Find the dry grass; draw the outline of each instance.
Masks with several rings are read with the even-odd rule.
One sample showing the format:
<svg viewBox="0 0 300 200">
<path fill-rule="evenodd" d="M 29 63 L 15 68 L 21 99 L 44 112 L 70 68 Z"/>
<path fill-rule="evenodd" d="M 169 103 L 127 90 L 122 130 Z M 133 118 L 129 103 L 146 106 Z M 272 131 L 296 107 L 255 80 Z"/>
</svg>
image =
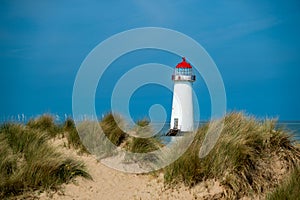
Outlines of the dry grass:
<svg viewBox="0 0 300 200">
<path fill-rule="evenodd" d="M 119 115 L 108 113 L 104 117 L 100 122 L 96 121 L 82 121 L 77 125 L 77 129 L 80 134 L 80 139 L 77 132 L 76 133 L 73 127 L 71 133 L 73 133 L 68 140 L 76 146 L 76 143 L 81 146 L 81 144 L 85 145 L 86 149 L 91 153 L 97 156 L 99 159 L 114 155 L 116 148 L 122 144 L 125 140 L 127 136 L 125 132 L 117 125 L 123 125 L 123 119 Z"/>
<path fill-rule="evenodd" d="M 209 179 L 217 179 L 226 190 L 225 197 L 238 199 L 246 196 L 254 198 L 258 196 L 264 196 L 267 192 L 275 189 L 274 193 L 269 195 L 268 199 L 280 199 L 289 193 L 291 199 L 299 196 L 299 170 L 298 166 L 300 158 L 300 146 L 296 146 L 288 131 L 277 128 L 276 121 L 272 120 L 259 121 L 242 113 L 231 113 L 222 119 L 208 123 L 198 130 L 192 144 L 184 154 L 176 161 L 164 169 L 164 175 L 165 183 L 172 185 L 182 182 L 191 187 L 200 182 Z M 101 122 L 85 121 L 79 124 L 77 128 L 80 132 L 80 138 L 75 127 L 74 121 L 70 119 L 66 120 L 62 126 L 54 123 L 53 117 L 46 115 L 28 122 L 27 126 L 16 124 L 5 124 L 0 127 L 0 198 L 6 198 L 21 194 L 28 191 L 56 189 L 63 183 L 69 182 L 76 176 L 91 178 L 85 170 L 83 163 L 67 158 L 53 149 L 48 143 L 48 139 L 60 136 L 66 136 L 69 148 L 74 148 L 86 152 L 85 144 L 89 144 L 89 150 L 100 158 L 113 155 L 115 145 L 135 153 L 147 153 L 156 150 L 163 145 L 157 137 L 142 138 L 138 136 L 149 136 L 153 132 L 148 120 L 139 120 L 131 130 L 137 137 L 129 136 L 117 125 L 125 124 L 120 116 L 108 113 Z M 199 151 L 209 126 L 218 127 L 221 122 L 224 122 L 224 127 L 216 144 L 207 156 L 203 158 L 199 158 Z M 279 186 L 284 174 L 278 174 L 278 166 L 284 169 L 285 174 L 291 172 L 291 176 Z M 99 124 L 103 130 L 99 129 Z"/>
<path fill-rule="evenodd" d="M 137 121 L 135 126 L 132 131 L 135 136 L 128 136 L 125 142 L 126 149 L 134 153 L 146 153 L 154 151 L 158 149 L 162 146 L 160 141 L 158 137 L 149 137 L 149 135 L 153 135 L 153 130 L 151 126 L 150 125 L 150 121 L 146 119 L 142 119 Z"/>
<path fill-rule="evenodd" d="M 46 132 L 49 136 L 53 138 L 63 133 L 61 128 L 59 125 L 55 124 L 54 117 L 50 114 L 45 114 L 41 116 L 34 119 L 30 119 L 27 124 L 27 128 L 28 127 L 31 129 L 37 130 L 42 132 Z"/>
<path fill-rule="evenodd" d="M 106 114 L 102 120 L 101 119 L 100 125 L 104 133 L 108 138 L 114 145 L 119 146 L 125 139 L 127 135 L 126 134 L 119 126 L 121 126 L 124 124 L 123 120 L 119 115 L 111 113 L 107 113 L 109 114 Z"/>
<path fill-rule="evenodd" d="M 90 175 L 85 170 L 83 163 L 77 161 L 67 157 L 55 151 L 55 149 L 48 144 L 49 135 L 47 133 L 39 131 L 37 129 L 16 124 L 3 124 L 0 129 L 0 198 L 7 198 L 27 192 L 38 190 L 56 189 L 63 183 L 68 182 L 77 176 L 82 176 L 86 178 L 91 179 Z"/>
<path fill-rule="evenodd" d="M 261 122 L 252 117 L 248 117 L 241 113 L 231 113 L 221 120 L 210 122 L 211 123 L 221 123 L 223 119 L 225 125 L 216 144 L 210 153 L 205 158 L 199 159 L 199 150 L 201 146 L 208 128 L 208 124 L 198 130 L 194 141 L 185 154 L 179 159 L 165 169 L 165 179 L 166 183 L 176 184 L 182 182 L 189 186 L 193 186 L 199 182 L 208 179 L 218 179 L 224 187 L 227 188 L 227 194 L 229 198 L 238 198 L 245 196 L 258 195 L 267 191 L 271 188 L 275 187 L 278 182 L 276 173 L 272 168 L 272 161 L 277 157 L 285 163 L 287 168 L 292 168 L 300 159 L 300 150 L 293 145 L 290 134 L 285 131 L 276 128 L 276 121 L 268 120 Z"/>
<path fill-rule="evenodd" d="M 66 136 L 68 143 L 68 147 L 71 148 L 71 147 L 75 149 L 79 149 L 80 153 L 89 153 L 87 149 L 83 144 L 79 135 L 76 129 L 75 124 L 73 120 L 74 119 L 68 118 L 64 123 L 63 127 L 64 135 L 66 135 Z"/>
<path fill-rule="evenodd" d="M 280 185 L 275 189 L 275 191 L 268 195 L 267 198 L 269 200 L 283 200 L 281 199 L 290 200 L 295 200 L 300 198 L 300 167 L 298 166 L 293 170 L 288 178 Z"/>
</svg>

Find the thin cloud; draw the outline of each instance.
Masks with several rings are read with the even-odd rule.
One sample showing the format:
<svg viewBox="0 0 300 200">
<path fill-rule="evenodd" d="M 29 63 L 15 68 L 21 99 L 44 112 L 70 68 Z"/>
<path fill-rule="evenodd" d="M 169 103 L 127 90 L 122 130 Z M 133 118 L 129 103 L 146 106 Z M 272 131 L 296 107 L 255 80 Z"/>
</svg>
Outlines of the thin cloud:
<svg viewBox="0 0 300 200">
<path fill-rule="evenodd" d="M 279 24 L 282 21 L 272 18 L 264 18 L 266 19 L 261 19 L 245 22 L 234 24 L 225 29 L 226 33 L 227 32 L 232 34 L 227 35 L 228 38 L 233 38 L 238 37 L 249 34 L 264 30 L 268 29 Z"/>
<path fill-rule="evenodd" d="M 281 23 L 282 21 L 275 18 L 262 18 L 264 19 L 259 19 L 248 21 L 241 22 L 229 25 L 230 26 L 222 27 L 222 28 L 207 32 L 204 36 L 206 42 L 213 43 L 219 43 L 223 41 L 226 41 L 241 37 L 247 35 L 261 31 L 266 30 L 275 26 Z"/>
</svg>

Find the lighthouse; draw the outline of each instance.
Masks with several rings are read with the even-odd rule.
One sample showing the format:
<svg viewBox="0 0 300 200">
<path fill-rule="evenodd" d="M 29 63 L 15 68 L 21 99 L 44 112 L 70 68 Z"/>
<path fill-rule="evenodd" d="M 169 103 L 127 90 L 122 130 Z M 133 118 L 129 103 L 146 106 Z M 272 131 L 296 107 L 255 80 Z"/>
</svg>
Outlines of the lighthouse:
<svg viewBox="0 0 300 200">
<path fill-rule="evenodd" d="M 192 132 L 194 128 L 193 100 L 192 97 L 193 96 L 192 85 L 196 78 L 192 71 L 192 67 L 183 56 L 182 62 L 178 63 L 176 67 L 172 76 L 172 80 L 174 81 L 174 88 L 173 93 L 172 108 L 170 128 L 169 133 L 168 131 L 167 136 L 172 136 L 181 135 L 185 132 Z"/>
</svg>

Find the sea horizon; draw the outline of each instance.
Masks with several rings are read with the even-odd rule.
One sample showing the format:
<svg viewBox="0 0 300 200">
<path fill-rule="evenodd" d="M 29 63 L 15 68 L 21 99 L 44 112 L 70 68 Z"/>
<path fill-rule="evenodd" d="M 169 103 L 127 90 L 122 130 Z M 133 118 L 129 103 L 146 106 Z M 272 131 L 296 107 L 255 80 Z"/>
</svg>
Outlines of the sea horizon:
<svg viewBox="0 0 300 200">
<path fill-rule="evenodd" d="M 278 120 L 277 123 L 277 128 L 281 128 L 285 130 L 289 130 L 289 132 L 294 136 L 292 136 L 295 140 L 300 141 L 300 120 Z M 45 114 L 30 115 L 32 116 L 30 116 L 22 114 L 17 114 L 19 115 L 1 116 L 0 119 L 0 125 L 7 123 L 15 123 L 26 124 L 29 120 L 34 119 L 43 115 Z M 165 121 L 167 122 L 154 122 L 150 123 L 154 126 L 154 128 L 157 133 L 157 134 L 162 136 L 166 134 L 168 132 L 170 125 L 170 121 Z M 54 122 L 58 124 L 62 124 L 65 120 L 70 118 L 73 119 L 72 115 L 68 114 L 61 115 L 55 114 L 45 113 L 50 115 L 54 117 Z M 74 121 L 79 121 L 95 120 L 99 121 L 103 118 L 103 114 L 102 116 L 97 116 L 97 120 L 92 118 L 87 115 L 81 115 L 83 116 L 79 118 Z M 199 121 L 195 121 L 195 129 L 199 128 L 202 124 L 203 125 L 211 120 L 201 120 Z M 259 121 L 263 121 L 263 119 L 258 118 Z"/>
</svg>

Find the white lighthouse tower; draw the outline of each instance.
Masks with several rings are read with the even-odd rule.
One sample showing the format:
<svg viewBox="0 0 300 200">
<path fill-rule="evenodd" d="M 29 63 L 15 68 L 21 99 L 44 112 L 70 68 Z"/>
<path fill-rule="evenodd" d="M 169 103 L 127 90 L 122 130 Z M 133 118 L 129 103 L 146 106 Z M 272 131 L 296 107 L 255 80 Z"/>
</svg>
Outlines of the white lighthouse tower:
<svg viewBox="0 0 300 200">
<path fill-rule="evenodd" d="M 169 133 L 168 131 L 167 136 L 172 136 L 179 135 L 185 132 L 192 132 L 194 128 L 193 100 L 192 97 L 193 92 L 192 89 L 192 84 L 195 80 L 195 76 L 192 71 L 192 67 L 183 56 L 181 63 L 178 63 L 176 67 L 172 76 L 172 80 L 174 81 L 174 86 L 172 106 L 172 110 L 170 128 Z"/>
</svg>

